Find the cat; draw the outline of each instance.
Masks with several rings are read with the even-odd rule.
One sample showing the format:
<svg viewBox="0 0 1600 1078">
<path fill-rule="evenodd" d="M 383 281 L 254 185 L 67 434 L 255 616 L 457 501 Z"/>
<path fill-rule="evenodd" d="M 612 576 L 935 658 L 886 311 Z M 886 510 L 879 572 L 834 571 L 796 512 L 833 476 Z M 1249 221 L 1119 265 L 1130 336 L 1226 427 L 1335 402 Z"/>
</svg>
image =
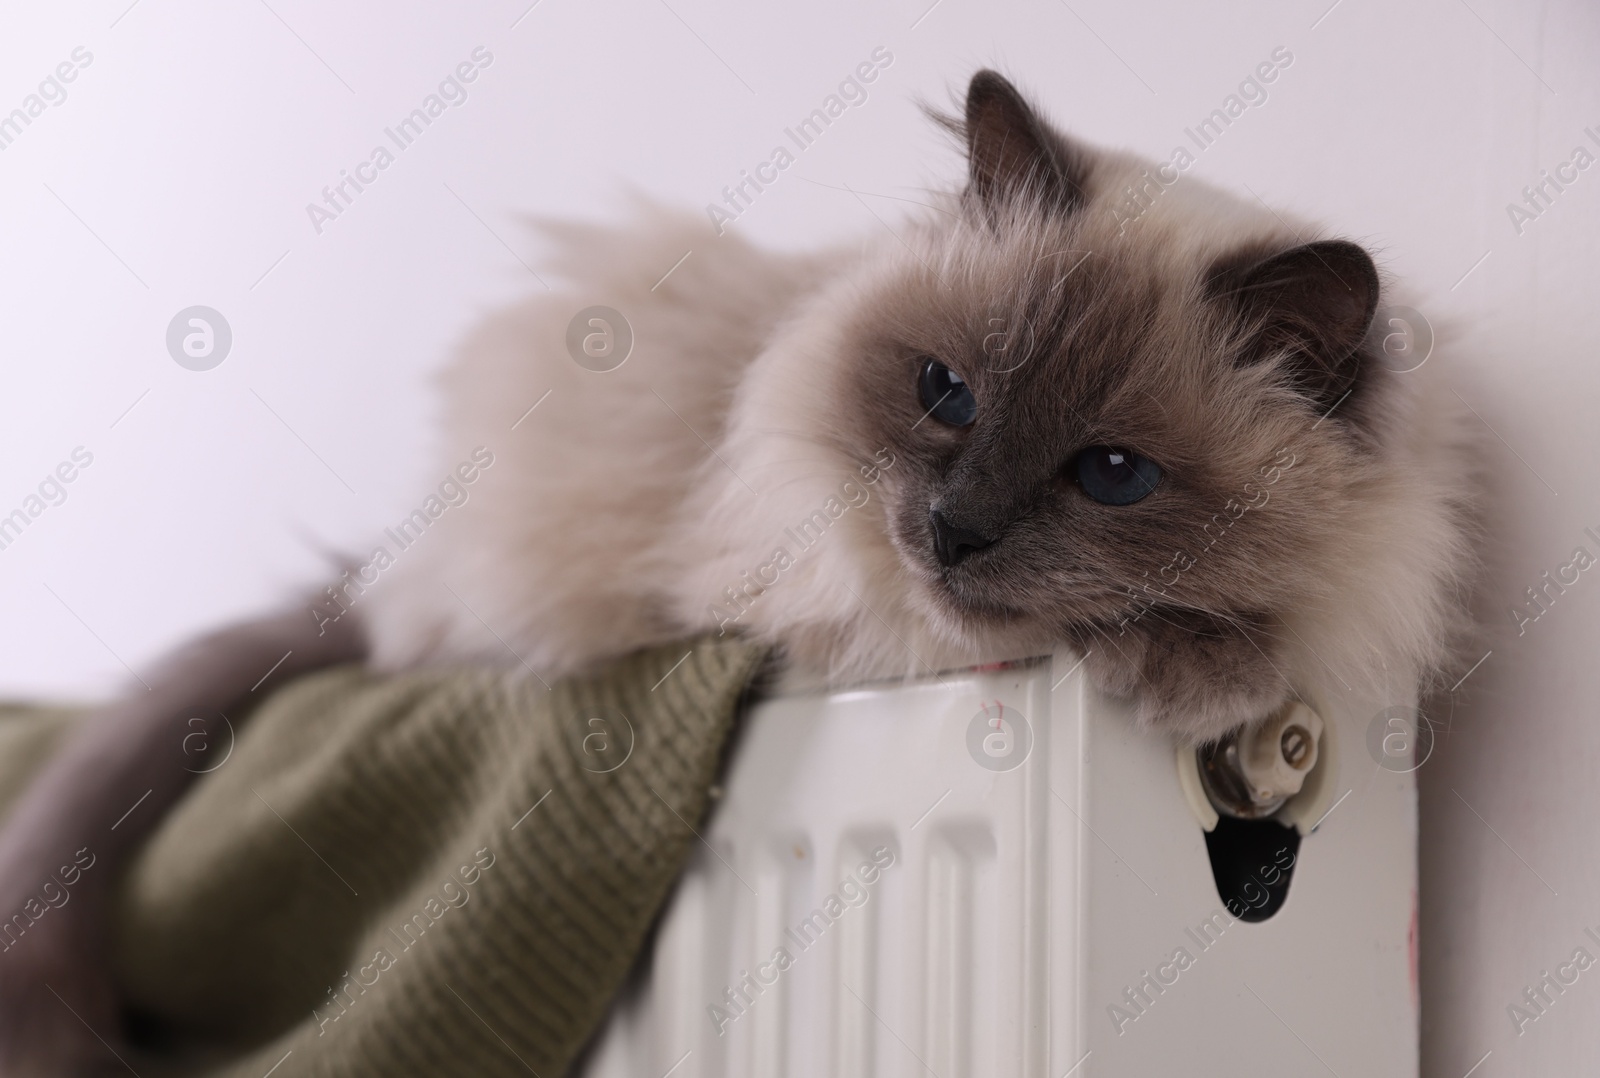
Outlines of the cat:
<svg viewBox="0 0 1600 1078">
<path fill-rule="evenodd" d="M 555 228 L 582 301 L 609 304 L 631 323 L 636 353 L 613 372 L 593 373 L 557 349 L 577 303 L 571 293 L 541 297 L 490 321 L 470 340 L 445 383 L 450 444 L 489 446 L 501 462 L 472 507 L 445 519 L 363 598 L 375 664 L 392 671 L 431 661 L 520 662 L 549 680 L 616 653 L 704 631 L 737 631 L 781 648 L 792 677 L 830 684 L 919 674 L 1076 645 L 1101 687 L 1135 698 L 1142 721 L 1198 742 L 1268 714 L 1295 691 L 1287 670 L 1352 682 L 1424 675 L 1447 658 L 1469 574 L 1467 440 L 1458 417 L 1427 385 L 1437 366 L 1401 376 L 1385 368 L 1368 333 L 1384 288 L 1367 252 L 1185 176 L 1131 226 L 1115 211 L 1156 167 L 1131 155 L 1092 149 L 1059 135 L 1002 76 L 983 71 L 971 81 L 964 118 L 945 123 L 967 143 L 968 185 L 874 246 L 783 257 L 759 252 L 731 234 L 708 241 L 702 220 L 658 214 L 632 229 Z M 651 283 L 688 250 L 693 253 L 656 288 Z"/>
<path fill-rule="evenodd" d="M 1157 166 L 1134 155 L 1090 147 L 1059 132 L 1001 75 L 981 70 L 971 81 L 960 118 L 936 117 L 966 146 L 966 184 L 858 245 L 800 254 L 766 253 L 731 232 L 712 238 L 700 218 L 644 206 L 627 229 L 545 223 L 569 286 L 491 318 L 471 336 L 442 380 L 448 460 L 489 461 L 451 512 L 420 511 L 399 541 L 288 615 L 202 643 L 155 691 L 90 719 L 0 831 L 0 905 L 98 816 L 122 812 L 173 743 L 174 717 L 246 697 L 244 681 L 291 649 L 293 672 L 360 657 L 389 672 L 444 662 L 508 665 L 548 682 L 644 646 L 709 632 L 736 632 L 776 648 L 791 685 L 831 685 L 916 676 L 1071 647 L 1100 689 L 1132 699 L 1140 722 L 1184 742 L 1202 742 L 1261 719 L 1298 694 L 1362 685 L 1374 696 L 1436 676 L 1456 654 L 1472 572 L 1472 441 L 1435 383 L 1440 363 L 1403 375 L 1384 364 L 1373 316 L 1392 293 L 1365 249 L 1184 175 L 1131 223 L 1119 210 Z M 95 1028 L 115 1029 L 114 996 L 98 964 L 94 917 L 109 899 L 91 894 L 0 964 L 0 1062 L 83 1059 L 101 1051 L 37 986 L 70 985 Z M 593 370 L 565 346 L 577 311 L 611 308 L 577 327 L 634 341 L 613 370 Z M 102 857 L 123 861 L 183 789 L 173 776 Z"/>
</svg>

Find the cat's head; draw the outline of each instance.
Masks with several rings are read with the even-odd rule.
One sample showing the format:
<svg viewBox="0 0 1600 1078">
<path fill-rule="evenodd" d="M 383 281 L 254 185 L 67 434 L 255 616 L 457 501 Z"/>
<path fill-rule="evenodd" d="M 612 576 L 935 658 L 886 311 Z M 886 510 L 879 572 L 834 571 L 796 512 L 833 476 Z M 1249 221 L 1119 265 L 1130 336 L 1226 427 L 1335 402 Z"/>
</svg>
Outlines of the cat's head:
<svg viewBox="0 0 1600 1078">
<path fill-rule="evenodd" d="M 1076 144 L 1049 126 L 1004 78 L 985 70 L 972 79 L 963 119 L 946 121 L 966 142 L 969 182 L 948 216 L 907 241 L 912 254 L 864 288 L 849 315 L 841 424 L 864 459 L 885 445 L 897 460 L 885 485 L 887 533 L 922 615 L 952 637 L 1068 639 L 1093 652 L 1090 666 L 1110 689 L 1141 695 L 1149 719 L 1206 735 L 1260 716 L 1293 691 L 1273 662 L 1289 605 L 1313 583 L 1326 529 L 1340 527 L 1340 503 L 1360 481 L 1372 359 L 1363 346 L 1381 291 L 1373 260 L 1355 243 L 1302 237 L 1269 210 L 1228 200 L 1189 176 Z"/>
</svg>

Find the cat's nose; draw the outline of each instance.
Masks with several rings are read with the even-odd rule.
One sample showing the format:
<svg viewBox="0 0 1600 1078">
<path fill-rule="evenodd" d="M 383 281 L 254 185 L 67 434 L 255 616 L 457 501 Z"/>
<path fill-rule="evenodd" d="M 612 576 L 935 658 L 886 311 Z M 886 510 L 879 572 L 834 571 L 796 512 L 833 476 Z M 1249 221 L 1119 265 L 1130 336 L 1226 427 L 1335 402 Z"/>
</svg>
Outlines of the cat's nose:
<svg viewBox="0 0 1600 1078">
<path fill-rule="evenodd" d="M 954 523 L 935 507 L 930 512 L 936 555 L 943 566 L 952 567 L 969 555 L 992 545 L 995 539 Z"/>
</svg>

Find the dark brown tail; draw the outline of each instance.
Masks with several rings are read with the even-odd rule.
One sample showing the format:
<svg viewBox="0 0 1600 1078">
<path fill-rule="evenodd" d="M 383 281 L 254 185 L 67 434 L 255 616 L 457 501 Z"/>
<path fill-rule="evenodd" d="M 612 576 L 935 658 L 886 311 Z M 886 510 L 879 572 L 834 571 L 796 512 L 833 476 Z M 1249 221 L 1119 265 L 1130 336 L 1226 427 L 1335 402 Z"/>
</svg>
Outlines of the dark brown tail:
<svg viewBox="0 0 1600 1078">
<path fill-rule="evenodd" d="M 232 747 L 232 735 L 255 703 L 299 674 L 364 658 L 365 635 L 356 618 L 316 619 L 308 603 L 285 613 L 217 631 L 181 649 L 121 698 L 85 718 L 15 804 L 0 829 L 0 1074 L 71 1074 L 100 1061 L 121 1042 L 119 1005 L 105 964 L 110 899 L 121 870 L 197 775 L 222 765 Z M 40 886 L 74 863 L 87 866 L 70 889 L 71 901 L 34 919 L 27 911 Z"/>
</svg>

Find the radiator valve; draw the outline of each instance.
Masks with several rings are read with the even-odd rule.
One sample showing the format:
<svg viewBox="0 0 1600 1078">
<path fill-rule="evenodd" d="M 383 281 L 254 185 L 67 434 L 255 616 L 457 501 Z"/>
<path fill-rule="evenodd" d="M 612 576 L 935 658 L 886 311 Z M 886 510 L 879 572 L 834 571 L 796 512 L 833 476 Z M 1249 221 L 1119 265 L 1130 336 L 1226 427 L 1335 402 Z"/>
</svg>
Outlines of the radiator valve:
<svg viewBox="0 0 1600 1078">
<path fill-rule="evenodd" d="M 1321 717 L 1302 701 L 1291 701 L 1263 723 L 1240 730 L 1198 750 L 1199 776 L 1208 799 L 1219 813 L 1242 819 L 1270 817 L 1302 789 L 1307 776 L 1316 765 L 1323 724 Z"/>
</svg>

